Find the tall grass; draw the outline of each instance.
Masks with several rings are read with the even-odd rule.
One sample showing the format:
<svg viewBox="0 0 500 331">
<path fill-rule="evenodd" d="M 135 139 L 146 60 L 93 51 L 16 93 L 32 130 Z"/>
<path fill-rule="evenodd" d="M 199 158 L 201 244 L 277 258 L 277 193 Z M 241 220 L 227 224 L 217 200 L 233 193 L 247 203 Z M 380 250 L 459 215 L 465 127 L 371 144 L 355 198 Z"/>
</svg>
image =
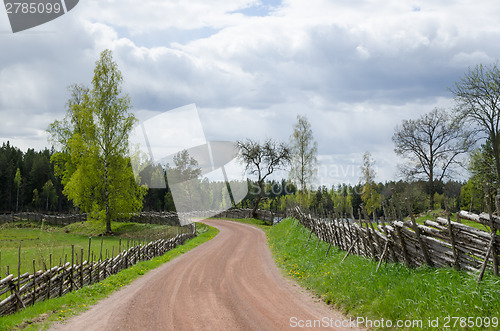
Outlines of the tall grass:
<svg viewBox="0 0 500 331">
<path fill-rule="evenodd" d="M 268 241 L 277 265 L 281 267 L 286 274 L 297 280 L 300 284 L 313 291 L 327 303 L 331 304 L 350 315 L 374 320 L 383 318 L 393 321 L 423 320 L 424 329 L 445 329 L 444 324 L 447 319 L 455 317 L 479 318 L 469 330 L 500 329 L 500 327 L 477 327 L 480 318 L 484 323 L 486 318 L 500 318 L 500 278 L 488 273 L 478 286 L 475 276 L 449 268 L 437 269 L 425 267 L 414 269 L 408 269 L 404 265 L 391 263 L 384 265 L 376 272 L 377 262 L 361 257 L 351 255 L 342 263 L 345 252 L 333 247 L 327 257 L 324 257 L 328 247 L 327 243 L 321 242 L 316 250 L 317 238 L 314 234 L 307 245 L 309 231 L 300 225 L 296 226 L 295 220 L 287 219 L 267 231 Z M 429 322 L 439 318 L 439 324 L 437 328 L 430 327 Z M 453 326 L 450 330 L 461 329 L 459 322 Z"/>
</svg>

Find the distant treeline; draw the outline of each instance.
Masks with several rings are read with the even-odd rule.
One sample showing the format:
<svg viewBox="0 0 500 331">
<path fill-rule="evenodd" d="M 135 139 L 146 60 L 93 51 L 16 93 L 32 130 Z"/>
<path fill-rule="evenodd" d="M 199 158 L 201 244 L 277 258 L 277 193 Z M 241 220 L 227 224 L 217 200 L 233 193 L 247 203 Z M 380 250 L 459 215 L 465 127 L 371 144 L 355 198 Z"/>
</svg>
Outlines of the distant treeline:
<svg viewBox="0 0 500 331">
<path fill-rule="evenodd" d="M 305 193 L 299 193 L 295 186 L 283 180 L 281 182 L 275 181 L 267 181 L 264 191 L 264 198 L 259 208 L 275 211 L 283 211 L 290 206 L 301 205 L 305 208 L 320 214 L 332 211 L 335 207 L 339 212 L 349 214 L 352 206 L 355 216 L 358 217 L 358 211 L 363 203 L 361 198 L 363 191 L 363 184 L 351 185 L 343 184 L 329 188 L 323 186 Z M 406 182 L 401 180 L 376 184 L 375 191 L 381 195 L 383 202 L 387 202 L 395 196 L 401 207 L 404 211 L 404 199 L 408 198 L 412 204 L 413 212 L 418 213 L 429 210 L 429 197 L 428 182 L 422 181 Z M 441 182 L 435 183 L 434 205 L 432 209 L 444 209 L 446 196 L 451 211 L 456 211 L 461 208 L 469 210 L 469 206 L 464 204 L 461 198 L 461 189 L 464 184 L 454 181 L 450 181 L 446 183 Z M 253 194 L 249 194 L 238 206 L 245 208 L 251 208 L 255 199 Z M 382 216 L 384 211 L 381 207 L 375 206 L 376 214 Z M 257 189 L 257 185 L 249 182 L 249 191 Z"/>
<path fill-rule="evenodd" d="M 0 212 L 31 210 L 68 211 L 72 208 L 71 204 L 65 198 L 62 192 L 63 188 L 59 179 L 55 177 L 53 167 L 50 161 L 50 157 L 55 151 L 46 149 L 37 152 L 33 149 L 29 149 L 25 152 L 7 142 L 2 144 L 0 151 Z M 20 181 L 16 181 L 16 172 L 19 176 Z"/>
<path fill-rule="evenodd" d="M 1 145 L 0 152 L 0 212 L 29 211 L 76 212 L 76 209 L 63 193 L 63 187 L 59 178 L 54 175 L 54 169 L 50 159 L 55 150 L 45 149 L 39 152 L 29 148 L 25 153 L 8 142 Z M 350 213 L 351 206 L 356 216 L 362 203 L 361 196 L 363 188 L 363 184 L 351 185 L 344 184 L 328 188 L 324 186 L 302 193 L 298 193 L 297 187 L 288 181 L 284 179 L 280 181 L 272 180 L 267 182 L 264 188 L 264 198 L 260 204 L 260 208 L 275 211 L 283 211 L 288 207 L 299 204 L 318 213 L 331 211 L 335 207 L 341 212 Z M 429 210 L 429 201 L 427 183 L 423 181 L 408 182 L 402 181 L 392 181 L 384 183 L 378 183 L 375 189 L 381 196 L 383 201 L 389 200 L 394 193 L 399 199 L 410 198 L 415 213 Z M 450 209 L 454 210 L 463 209 L 469 209 L 470 199 L 461 198 L 462 183 L 451 181 L 446 183 L 436 182 L 434 209 L 444 208 L 444 197 L 448 197 Z M 167 185 L 166 189 L 150 189 L 144 199 L 143 211 L 175 211 L 175 206 Z M 259 188 L 256 182 L 248 181 L 249 193 L 245 199 L 236 205 L 241 208 L 252 208 L 256 197 L 256 193 Z M 383 212 L 381 207 L 376 207 L 376 212 L 381 216 Z M 481 202 L 479 197 L 476 201 Z"/>
</svg>

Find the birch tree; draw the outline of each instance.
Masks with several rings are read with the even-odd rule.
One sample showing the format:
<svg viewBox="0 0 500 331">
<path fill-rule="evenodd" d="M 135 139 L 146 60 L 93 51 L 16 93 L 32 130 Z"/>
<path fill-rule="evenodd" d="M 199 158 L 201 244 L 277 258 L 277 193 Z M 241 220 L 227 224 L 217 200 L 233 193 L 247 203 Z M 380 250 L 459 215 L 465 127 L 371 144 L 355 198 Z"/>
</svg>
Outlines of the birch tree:
<svg viewBox="0 0 500 331">
<path fill-rule="evenodd" d="M 361 176 L 360 180 L 362 181 L 363 187 L 361 199 L 365 205 L 366 210 L 368 214 L 372 213 L 375 220 L 375 212 L 377 208 L 380 208 L 381 204 L 381 195 L 376 190 L 375 175 L 376 177 L 375 162 L 368 151 L 363 156 L 363 163 L 360 168 L 361 172 Z"/>
<path fill-rule="evenodd" d="M 122 94 L 121 86 L 123 77 L 112 57 L 111 51 L 105 49 L 96 63 L 93 80 L 90 88 L 74 84 L 70 89 L 71 93 L 66 118 L 51 124 L 49 129 L 52 139 L 62 147 L 62 151 L 52 156 L 56 174 L 60 176 L 64 185 L 64 193 L 74 204 L 87 213 L 90 218 L 103 221 L 106 225 L 106 232 L 111 233 L 111 221 L 118 218 L 127 219 L 133 213 L 141 210 L 146 188 L 138 186 L 135 181 L 128 156 L 128 137 L 136 121 L 135 117 L 130 111 L 130 102 L 128 96 Z"/>
<path fill-rule="evenodd" d="M 297 115 L 297 122 L 294 126 L 293 132 L 290 138 L 291 142 L 291 155 L 292 153 L 290 176 L 293 182 L 297 183 L 300 191 L 305 192 L 314 179 L 317 171 L 317 143 L 314 139 L 311 126 L 306 116 Z"/>
<path fill-rule="evenodd" d="M 18 167 L 14 178 L 14 182 L 16 189 L 16 212 L 18 212 L 19 206 L 19 196 L 20 188 L 22 183 L 22 179 L 19 168 Z"/>
</svg>

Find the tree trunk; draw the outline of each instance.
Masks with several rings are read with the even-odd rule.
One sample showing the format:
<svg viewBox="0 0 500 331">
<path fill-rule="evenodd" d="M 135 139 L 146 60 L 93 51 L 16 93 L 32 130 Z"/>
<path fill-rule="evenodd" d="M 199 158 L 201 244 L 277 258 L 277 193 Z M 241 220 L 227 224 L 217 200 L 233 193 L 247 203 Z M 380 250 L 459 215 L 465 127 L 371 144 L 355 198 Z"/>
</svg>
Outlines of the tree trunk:
<svg viewBox="0 0 500 331">
<path fill-rule="evenodd" d="M 104 175 L 105 195 L 105 213 L 106 229 L 106 233 L 111 233 L 111 219 L 109 203 L 109 198 L 108 177 L 108 166 L 106 162 L 105 167 Z"/>
<path fill-rule="evenodd" d="M 261 200 L 262 196 L 263 189 L 262 187 L 263 185 L 262 181 L 260 181 L 258 182 L 259 186 L 259 193 L 256 201 L 252 211 L 252 216 L 253 218 L 257 218 L 257 212 L 258 206 Z"/>
<path fill-rule="evenodd" d="M 18 212 L 18 208 L 19 196 L 19 186 L 17 187 L 17 191 L 16 206 L 16 212 Z"/>
<path fill-rule="evenodd" d="M 495 162 L 496 169 L 497 173 L 497 181 L 500 182 L 500 158 L 499 143 L 498 135 L 493 133 L 492 132 L 491 136 L 493 151 Z"/>
<path fill-rule="evenodd" d="M 111 227 L 111 220 L 110 216 L 108 212 L 108 208 L 107 207 L 106 216 L 106 233 L 110 233 L 112 232 Z"/>
<path fill-rule="evenodd" d="M 430 170 L 429 186 L 430 202 L 430 210 L 433 210 L 434 208 L 434 187 L 433 170 L 431 165 Z"/>
</svg>

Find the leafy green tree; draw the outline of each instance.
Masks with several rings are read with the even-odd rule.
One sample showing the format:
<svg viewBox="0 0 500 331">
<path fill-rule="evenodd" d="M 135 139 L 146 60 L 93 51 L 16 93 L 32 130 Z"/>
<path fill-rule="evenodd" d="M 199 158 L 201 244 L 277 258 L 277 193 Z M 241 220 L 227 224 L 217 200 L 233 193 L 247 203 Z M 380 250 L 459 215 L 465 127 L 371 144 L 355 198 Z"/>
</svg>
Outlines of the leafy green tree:
<svg viewBox="0 0 500 331">
<path fill-rule="evenodd" d="M 20 170 L 21 169 L 17 168 L 16 173 L 14 179 L 14 183 L 17 191 L 16 198 L 16 212 L 18 211 L 19 203 L 19 193 L 22 182 L 22 178 L 21 175 Z"/>
<path fill-rule="evenodd" d="M 165 208 L 166 211 L 176 211 L 174 201 L 172 195 L 172 194 L 170 191 L 166 193 L 164 198 Z"/>
<path fill-rule="evenodd" d="M 460 207 L 464 210 L 468 210 L 472 212 L 481 212 L 487 209 L 485 204 L 483 187 L 481 183 L 476 181 L 473 178 L 468 180 L 468 182 L 461 188 L 460 195 Z"/>
<path fill-rule="evenodd" d="M 44 185 L 42 191 L 42 195 L 45 199 L 46 203 L 46 206 L 45 208 L 48 212 L 49 208 L 49 202 L 51 208 L 57 199 L 56 191 L 54 186 L 51 180 L 48 180 Z"/>
<path fill-rule="evenodd" d="M 486 207 L 484 203 L 484 183 L 493 184 L 493 186 L 487 186 L 491 194 L 495 195 L 494 187 L 499 184 L 495 163 L 494 153 L 491 141 L 487 139 L 483 145 L 479 148 L 470 153 L 468 168 L 471 176 L 467 184 L 463 189 L 460 195 L 467 200 L 462 203 L 466 210 L 471 208 L 476 211 L 484 210 Z"/>
<path fill-rule="evenodd" d="M 71 87 L 71 97 L 68 103 L 68 111 L 65 119 L 51 124 L 49 130 L 53 140 L 62 146 L 62 152 L 54 154 L 51 159 L 55 166 L 55 171 L 62 179 L 64 186 L 64 194 L 92 218 L 106 223 L 106 232 L 111 233 L 111 221 L 117 218 L 128 219 L 132 213 L 141 210 L 143 198 L 148 188 L 139 186 L 135 181 L 129 158 L 127 158 L 128 148 L 128 137 L 136 121 L 135 116 L 129 112 L 130 108 L 129 97 L 121 95 L 122 75 L 112 57 L 111 51 L 105 49 L 96 63 L 91 88 L 75 85 Z"/>
<path fill-rule="evenodd" d="M 187 149 L 176 153 L 173 157 L 174 168 L 167 167 L 167 175 L 169 186 L 175 197 L 176 211 L 193 211 L 202 207 L 201 183 L 200 179 L 201 173 L 201 169 L 196 159 L 190 155 Z"/>
<path fill-rule="evenodd" d="M 350 214 L 352 205 L 352 197 L 353 191 L 352 187 L 348 186 L 345 184 L 339 185 L 336 190 L 332 188 L 331 193 L 333 204 L 339 212 L 344 213 Z"/>
<path fill-rule="evenodd" d="M 263 144 L 252 140 L 248 139 L 245 141 L 238 141 L 237 144 L 239 151 L 239 159 L 246 167 L 246 171 L 251 174 L 257 176 L 257 192 L 255 192 L 256 198 L 252 212 L 252 218 L 257 216 L 256 212 L 263 195 L 264 186 L 264 182 L 275 170 L 280 169 L 288 165 L 291 159 L 291 152 L 289 148 L 286 144 L 277 142 L 268 138 Z M 250 194 L 253 190 L 249 190 Z"/>
<path fill-rule="evenodd" d="M 39 208 L 41 204 L 41 200 L 39 194 L 38 189 L 35 188 L 33 191 L 33 196 L 32 203 L 34 207 L 38 209 Z"/>
<path fill-rule="evenodd" d="M 473 181 L 480 185 L 485 182 L 488 183 L 499 183 L 495 165 L 495 158 L 493 149 L 491 141 L 487 140 L 482 146 L 471 153 L 468 168 L 472 176 Z"/>
<path fill-rule="evenodd" d="M 476 125 L 476 129 L 485 135 L 483 136 L 491 143 L 492 158 L 495 169 L 497 181 L 493 184 L 499 185 L 498 180 L 500 177 L 500 69 L 497 63 L 489 65 L 484 65 L 480 64 L 475 67 L 470 69 L 455 85 L 451 90 L 454 95 L 458 110 L 464 118 L 469 120 Z"/>
<path fill-rule="evenodd" d="M 304 193 L 312 183 L 317 171 L 317 143 L 314 139 L 311 125 L 305 116 L 297 115 L 297 123 L 294 125 L 293 132 L 290 138 L 291 154 L 292 154 L 290 176 L 293 182 L 297 183 L 299 190 Z"/>
<path fill-rule="evenodd" d="M 363 164 L 361 167 L 361 181 L 364 183 L 362 192 L 361 199 L 365 205 L 366 210 L 368 214 L 373 213 L 375 216 L 375 212 L 381 205 L 381 195 L 376 190 L 376 185 L 375 181 L 376 172 L 374 168 L 375 162 L 372 158 L 370 152 L 366 152 L 363 156 Z"/>
</svg>

